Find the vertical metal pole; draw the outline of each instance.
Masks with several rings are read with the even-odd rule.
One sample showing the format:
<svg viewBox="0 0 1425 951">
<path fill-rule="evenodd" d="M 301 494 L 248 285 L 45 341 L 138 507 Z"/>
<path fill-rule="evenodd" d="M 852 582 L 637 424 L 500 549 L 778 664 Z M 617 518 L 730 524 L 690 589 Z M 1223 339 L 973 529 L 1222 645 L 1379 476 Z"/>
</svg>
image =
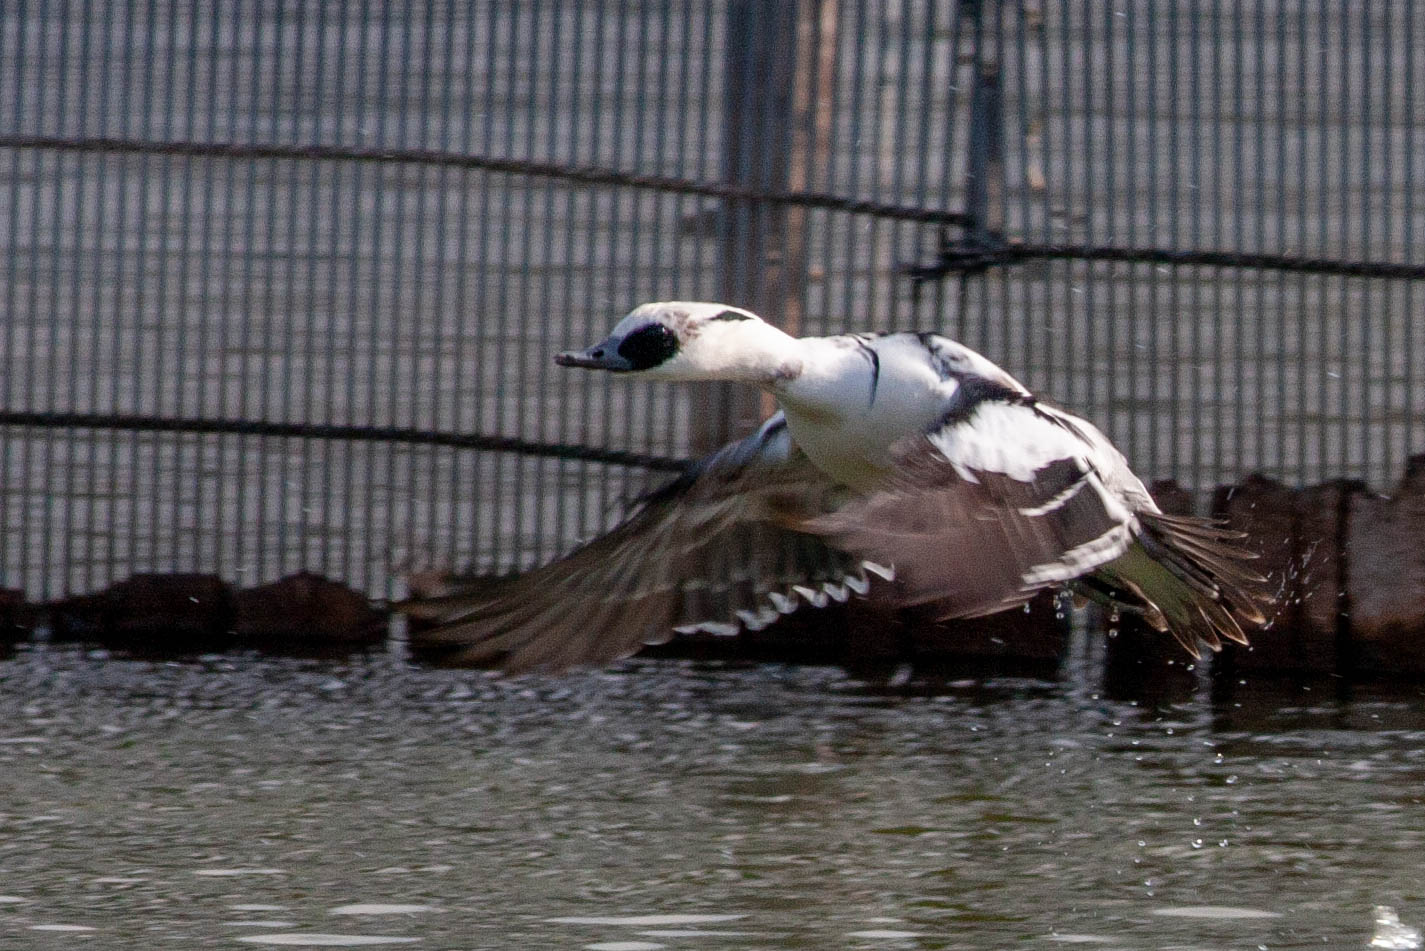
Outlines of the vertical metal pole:
<svg viewBox="0 0 1425 951">
<path fill-rule="evenodd" d="M 732 0 L 728 6 L 723 111 L 723 179 L 729 183 L 762 190 L 784 190 L 789 187 L 790 156 L 785 131 L 796 127 L 793 90 L 798 56 L 798 26 L 802 7 L 815 0 L 800 0 L 796 3 L 768 4 L 752 0 Z M 746 200 L 729 200 L 723 203 L 719 224 L 720 298 L 730 303 L 750 307 L 778 325 L 786 326 L 788 316 L 800 318 L 800 301 L 788 308 L 788 298 L 800 281 L 788 282 L 785 256 L 787 219 L 786 209 Z M 726 384 L 696 390 L 691 437 L 693 450 L 704 453 L 755 426 L 763 408 L 755 393 Z"/>
<path fill-rule="evenodd" d="M 1001 243 L 1004 229 L 1004 207 L 1003 202 L 1004 160 L 1003 95 L 998 41 L 985 36 L 987 21 L 999 31 L 998 0 L 990 0 L 988 15 L 983 0 L 963 0 L 962 7 L 972 26 L 972 82 L 965 191 L 965 209 L 974 218 L 965 238 L 972 244 L 989 247 Z M 963 326 L 970 295 L 971 281 L 983 283 L 984 275 L 962 273 L 958 277 L 958 310 Z M 988 313 L 985 308 L 985 293 L 980 293 L 980 324 L 971 344 L 986 350 L 989 342 Z"/>
<path fill-rule="evenodd" d="M 989 244 L 1001 241 L 1004 225 L 1003 187 L 1004 137 L 1002 77 L 998 53 L 999 44 L 983 36 L 984 12 L 982 0 L 970 0 L 965 5 L 969 14 L 974 18 L 974 84 L 972 89 L 966 184 L 966 211 L 975 219 L 968 235 L 973 242 Z M 989 20 L 999 30 L 998 12 Z"/>
<path fill-rule="evenodd" d="M 821 187 L 829 160 L 830 135 L 833 118 L 831 91 L 833 86 L 839 16 L 837 0 L 805 0 L 798 5 L 796 63 L 793 90 L 793 120 L 787 164 L 786 187 L 793 192 Z M 803 333 L 806 301 L 806 264 L 808 209 L 793 206 L 785 212 L 785 252 L 782 264 L 782 309 L 778 324 L 790 334 Z"/>
</svg>

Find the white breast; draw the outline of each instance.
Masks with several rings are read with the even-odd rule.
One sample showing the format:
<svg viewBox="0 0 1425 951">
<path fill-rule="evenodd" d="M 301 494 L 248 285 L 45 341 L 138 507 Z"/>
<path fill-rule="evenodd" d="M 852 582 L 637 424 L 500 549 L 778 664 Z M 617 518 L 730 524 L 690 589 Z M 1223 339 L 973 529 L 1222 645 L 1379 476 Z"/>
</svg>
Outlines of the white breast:
<svg viewBox="0 0 1425 951">
<path fill-rule="evenodd" d="M 799 378 L 776 391 L 793 437 L 817 466 L 840 483 L 861 491 L 874 489 L 890 468 L 890 447 L 903 438 L 926 431 L 936 422 L 955 383 L 941 380 L 915 339 L 897 335 L 862 342 L 846 337 L 802 341 L 808 345 Z"/>
</svg>

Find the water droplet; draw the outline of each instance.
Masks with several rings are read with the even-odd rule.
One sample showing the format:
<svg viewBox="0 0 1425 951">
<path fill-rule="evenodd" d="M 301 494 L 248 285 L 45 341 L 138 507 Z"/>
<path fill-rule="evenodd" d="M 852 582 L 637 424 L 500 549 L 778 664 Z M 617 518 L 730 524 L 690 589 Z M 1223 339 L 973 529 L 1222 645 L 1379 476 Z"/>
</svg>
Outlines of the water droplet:
<svg viewBox="0 0 1425 951">
<path fill-rule="evenodd" d="M 1422 935 L 1420 930 L 1402 923 L 1396 911 L 1389 906 L 1379 905 L 1374 908 L 1375 920 L 1375 930 L 1368 948 L 1390 949 L 1390 951 L 1418 951 L 1422 946 Z"/>
</svg>

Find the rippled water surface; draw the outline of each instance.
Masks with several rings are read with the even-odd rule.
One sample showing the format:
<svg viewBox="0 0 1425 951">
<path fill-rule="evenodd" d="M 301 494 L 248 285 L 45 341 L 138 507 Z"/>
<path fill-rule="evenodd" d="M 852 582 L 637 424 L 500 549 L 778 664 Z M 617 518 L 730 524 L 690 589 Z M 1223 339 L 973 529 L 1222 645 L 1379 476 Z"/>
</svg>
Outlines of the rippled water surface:
<svg viewBox="0 0 1425 951">
<path fill-rule="evenodd" d="M 1420 947 L 1409 933 L 1425 919 L 1425 711 L 1419 691 L 1337 698 L 1302 688 L 1248 689 L 1215 708 L 1205 698 L 1159 711 L 1099 698 L 1092 681 L 1069 670 L 1064 683 L 986 681 L 891 689 L 827 668 L 715 667 L 656 661 L 556 680 L 504 681 L 475 672 L 422 670 L 385 655 L 344 662 L 225 657 L 182 663 L 139 662 L 41 646 L 0 662 L 0 948 L 328 947 L 677 949 L 1102 947 L 1159 949 L 1368 948 L 1381 905 L 1400 918 L 1399 947 Z"/>
</svg>

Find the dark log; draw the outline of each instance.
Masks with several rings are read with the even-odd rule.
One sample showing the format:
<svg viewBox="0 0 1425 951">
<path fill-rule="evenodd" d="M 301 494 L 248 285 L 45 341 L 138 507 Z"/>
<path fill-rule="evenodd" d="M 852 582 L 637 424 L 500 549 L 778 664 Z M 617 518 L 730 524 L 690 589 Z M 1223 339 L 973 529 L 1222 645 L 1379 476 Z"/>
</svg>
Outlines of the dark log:
<svg viewBox="0 0 1425 951">
<path fill-rule="evenodd" d="M 364 595 L 342 584 L 308 572 L 301 572 L 268 584 L 240 591 L 234 596 L 234 633 L 238 645 L 273 651 L 307 651 L 326 648 L 356 649 L 378 645 L 387 638 L 387 614 L 377 609 Z"/>
<path fill-rule="evenodd" d="M 1349 484 L 1337 481 L 1301 491 L 1255 473 L 1238 485 L 1220 487 L 1214 495 L 1213 514 L 1247 535 L 1245 544 L 1260 556 L 1254 567 L 1267 578 L 1266 590 L 1272 597 L 1265 629 L 1249 632 L 1250 646 L 1227 645 L 1216 669 L 1217 677 L 1236 676 L 1249 671 L 1325 677 L 1337 671 L 1337 563 L 1335 555 L 1343 494 L 1353 490 Z"/>
<path fill-rule="evenodd" d="M 1214 494 L 1211 509 L 1213 517 L 1225 520 L 1232 528 L 1247 534 L 1245 545 L 1259 556 L 1252 568 L 1267 578 L 1267 588 L 1275 596 L 1267 611 L 1268 629 L 1264 636 L 1254 637 L 1251 651 L 1257 663 L 1275 667 L 1274 657 L 1282 651 L 1283 638 L 1270 633 L 1278 629 L 1296 628 L 1299 603 L 1295 598 L 1282 596 L 1292 591 L 1297 570 L 1296 542 L 1299 502 L 1299 490 L 1259 474 L 1251 474 L 1241 484 L 1219 487 Z"/>
<path fill-rule="evenodd" d="M 1295 613 L 1289 633 L 1293 654 L 1300 658 L 1299 668 L 1313 672 L 1323 670 L 1348 674 L 1349 659 L 1344 656 L 1342 611 L 1344 566 L 1342 547 L 1345 537 L 1347 513 L 1353 499 L 1365 492 L 1364 484 L 1355 480 L 1338 479 L 1300 490 L 1297 501 L 1297 518 L 1295 540 L 1295 573 L 1287 590 L 1278 595 L 1294 604 Z"/>
<path fill-rule="evenodd" d="M 1159 479 L 1148 485 L 1149 493 L 1162 511 L 1177 515 L 1195 515 L 1196 507 L 1194 496 L 1173 479 Z"/>
<path fill-rule="evenodd" d="M 1027 605 L 983 617 L 949 621 L 937 621 L 929 610 L 911 609 L 901 612 L 899 638 L 907 654 L 904 660 L 950 672 L 961 671 L 967 674 L 1019 674 L 1046 677 L 1054 676 L 1068 648 L 1069 628 L 1063 609 L 1056 603 L 1055 592 L 1041 592 Z M 853 643 L 859 634 L 853 629 L 851 635 Z"/>
<path fill-rule="evenodd" d="M 843 664 L 863 671 L 909 663 L 938 672 L 969 675 L 1016 674 L 1050 677 L 1056 672 L 1068 645 L 1068 625 L 1048 592 L 1032 600 L 1028 611 L 1019 608 L 975 620 L 939 621 L 927 609 L 894 609 L 875 598 L 852 598 L 844 604 L 833 603 L 822 609 L 803 608 L 760 631 L 745 631 L 732 638 L 706 634 L 681 635 L 642 652 L 644 656 Z"/>
<path fill-rule="evenodd" d="M 203 574 L 141 574 L 122 581 L 99 593 L 67 599 L 52 606 L 54 640 L 88 640 L 139 653 L 188 653 L 222 649 L 232 644 L 233 592 L 218 576 Z"/>
<path fill-rule="evenodd" d="M 29 638 L 36 627 L 40 626 L 43 609 L 28 602 L 23 591 L 16 589 L 0 589 L 0 645 L 7 645 Z"/>
<path fill-rule="evenodd" d="M 1417 675 L 1425 671 L 1425 455 L 1411 458 L 1402 482 L 1390 498 L 1362 493 L 1351 498 L 1346 536 L 1347 570 L 1346 598 L 1353 666 L 1359 672 L 1377 675 Z"/>
</svg>

